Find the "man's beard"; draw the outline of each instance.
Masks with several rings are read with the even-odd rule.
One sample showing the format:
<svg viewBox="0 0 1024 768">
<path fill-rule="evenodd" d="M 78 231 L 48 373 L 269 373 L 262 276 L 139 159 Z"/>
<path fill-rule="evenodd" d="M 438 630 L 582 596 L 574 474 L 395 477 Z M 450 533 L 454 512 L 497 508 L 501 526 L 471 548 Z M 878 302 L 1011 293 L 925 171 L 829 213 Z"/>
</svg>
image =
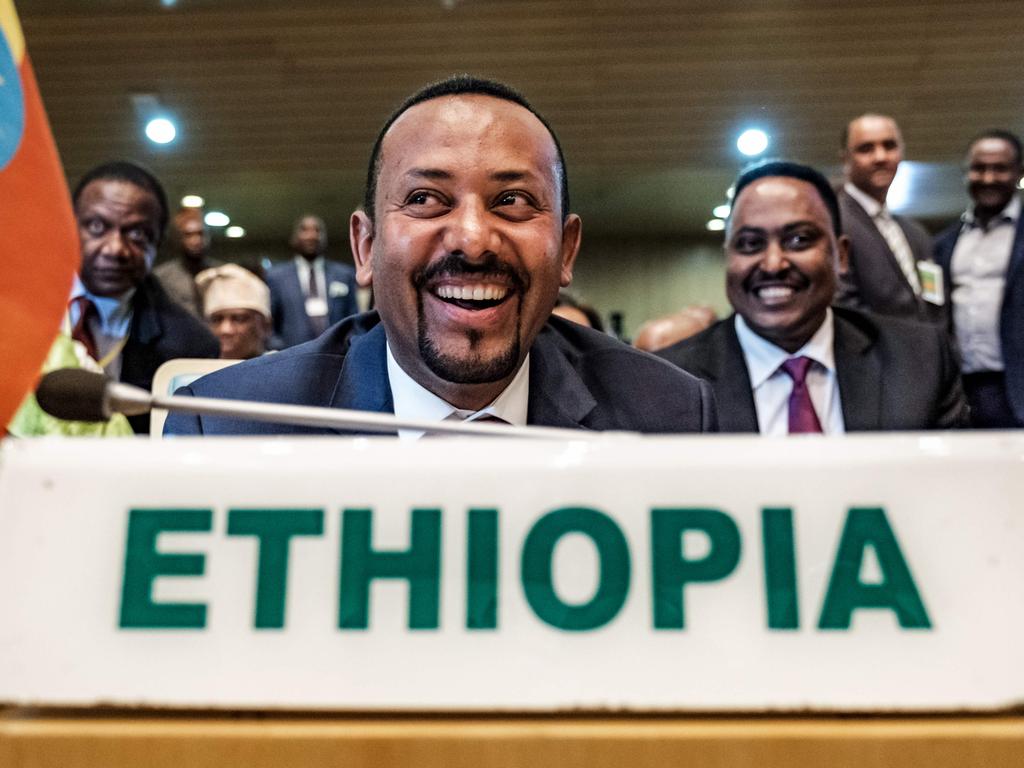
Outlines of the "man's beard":
<svg viewBox="0 0 1024 768">
<path fill-rule="evenodd" d="M 518 322 L 513 337 L 499 354 L 486 358 L 481 356 L 478 348 L 484 335 L 474 330 L 466 330 L 466 338 L 469 343 L 469 353 L 464 357 L 457 357 L 446 353 L 438 347 L 430 337 L 423 310 L 422 292 L 429 279 L 441 274 L 456 276 L 477 276 L 500 275 L 516 294 L 506 300 L 518 302 L 517 316 L 521 319 L 523 297 L 530 284 L 529 275 L 506 264 L 502 264 L 493 253 L 481 262 L 470 262 L 460 255 L 450 254 L 414 278 L 418 299 L 418 323 L 417 338 L 420 357 L 430 370 L 441 379 L 456 384 L 480 384 L 496 382 L 513 375 L 519 366 L 521 347 L 521 331 Z"/>
<path fill-rule="evenodd" d="M 467 331 L 466 335 L 470 348 L 469 354 L 462 358 L 446 354 L 440 350 L 429 336 L 422 311 L 419 314 L 418 333 L 418 343 L 421 359 L 433 373 L 441 379 L 456 384 L 481 384 L 495 382 L 513 376 L 519 364 L 521 347 L 520 333 L 517 325 L 514 337 L 503 351 L 497 355 L 486 358 L 473 354 L 483 335 L 476 331 Z"/>
</svg>

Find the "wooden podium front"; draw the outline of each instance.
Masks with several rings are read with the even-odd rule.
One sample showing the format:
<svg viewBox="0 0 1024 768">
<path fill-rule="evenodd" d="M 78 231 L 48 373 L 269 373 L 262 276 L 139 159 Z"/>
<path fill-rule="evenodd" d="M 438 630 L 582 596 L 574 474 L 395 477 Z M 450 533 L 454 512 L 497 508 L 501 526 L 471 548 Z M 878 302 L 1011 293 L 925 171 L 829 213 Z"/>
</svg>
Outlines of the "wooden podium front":
<svg viewBox="0 0 1024 768">
<path fill-rule="evenodd" d="M 623 768 L 747 768 L 849 767 L 897 766 L 904 768 L 1017 768 L 1024 764 L 1024 717 L 1019 715 L 886 717 L 603 717 L 377 716 L 131 715 L 123 713 L 55 713 L 6 710 L 0 718 L 0 764 L 6 768 L 207 768 L 231 766 L 275 768 L 335 766 L 387 768 L 406 766 L 421 768 Z"/>
</svg>

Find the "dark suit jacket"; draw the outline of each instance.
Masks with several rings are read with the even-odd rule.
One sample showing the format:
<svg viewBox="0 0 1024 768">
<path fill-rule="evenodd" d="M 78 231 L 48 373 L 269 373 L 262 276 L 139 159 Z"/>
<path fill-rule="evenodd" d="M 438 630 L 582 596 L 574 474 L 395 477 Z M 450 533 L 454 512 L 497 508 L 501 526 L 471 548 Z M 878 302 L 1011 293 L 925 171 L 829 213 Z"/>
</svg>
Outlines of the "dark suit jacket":
<svg viewBox="0 0 1024 768">
<path fill-rule="evenodd" d="M 606 335 L 555 317 L 540 332 L 531 349 L 528 424 L 594 430 L 625 430 L 655 433 L 715 431 L 715 409 L 710 387 L 659 359 L 623 344 Z M 385 332 L 375 311 L 348 318 L 314 341 L 213 373 L 180 390 L 180 394 L 343 408 L 379 412 L 394 412 L 386 361 Z M 166 434 L 327 434 L 341 430 L 301 427 L 177 413 L 170 415 L 165 426 Z"/>
<path fill-rule="evenodd" d="M 273 324 L 273 334 L 270 345 L 274 349 L 282 349 L 314 339 L 315 333 L 305 309 L 306 298 L 299 281 L 296 267 L 293 260 L 276 265 L 267 271 L 265 278 L 270 289 Z M 352 267 L 325 259 L 324 273 L 327 292 L 328 313 L 327 326 L 332 325 L 358 312 L 355 273 Z M 331 295 L 332 284 L 344 285 L 344 295 Z"/>
<path fill-rule="evenodd" d="M 912 430 L 947 428 L 966 426 L 968 413 L 957 366 L 944 329 L 938 326 L 893 318 L 875 317 L 852 310 L 834 308 L 834 353 L 845 431 Z M 697 335 L 657 353 L 675 364 L 712 384 L 719 410 L 719 429 L 724 432 L 759 432 L 757 414 L 747 366 L 735 330 L 735 314 Z"/>
<path fill-rule="evenodd" d="M 132 300 L 132 316 L 127 340 L 121 354 L 121 381 L 150 391 L 155 370 L 166 361 L 177 358 L 216 358 L 219 354 L 219 343 L 203 323 L 190 314 L 187 310 L 169 298 L 155 277 L 147 275 L 137 289 Z M 149 432 L 149 414 L 128 418 L 136 433 L 145 434 Z"/>
<path fill-rule="evenodd" d="M 848 271 L 840 276 L 838 293 L 836 301 L 838 305 L 889 316 L 898 316 L 946 324 L 946 307 L 926 302 L 915 294 L 886 240 L 864 208 L 844 190 L 840 188 L 838 194 L 843 230 L 850 242 Z M 916 221 L 902 216 L 892 216 L 904 233 L 916 261 L 932 260 L 931 236 Z"/>
<path fill-rule="evenodd" d="M 1008 398 L 1016 418 L 1024 424 L 1024 216 L 1018 222 L 1007 272 L 1000 317 L 999 331 L 1004 362 Z M 943 269 L 947 294 L 947 304 L 951 306 L 951 295 L 953 287 L 951 268 L 952 255 L 961 230 L 959 222 L 945 230 L 936 238 L 934 252 L 936 261 Z"/>
</svg>

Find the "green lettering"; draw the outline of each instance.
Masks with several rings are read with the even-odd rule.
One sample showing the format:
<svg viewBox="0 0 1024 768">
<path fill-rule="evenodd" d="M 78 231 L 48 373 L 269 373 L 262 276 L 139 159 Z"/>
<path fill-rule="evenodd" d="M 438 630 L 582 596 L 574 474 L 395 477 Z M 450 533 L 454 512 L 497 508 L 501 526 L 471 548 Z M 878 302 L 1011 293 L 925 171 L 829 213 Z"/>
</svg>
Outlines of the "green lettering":
<svg viewBox="0 0 1024 768">
<path fill-rule="evenodd" d="M 739 561 L 741 549 L 740 533 L 734 521 L 727 514 L 715 509 L 687 508 L 656 508 L 651 510 L 651 531 L 653 616 L 655 629 L 681 629 L 685 627 L 684 588 L 687 583 L 709 582 L 723 579 L 734 570 Z M 692 560 L 685 558 L 683 551 L 683 536 L 688 531 L 701 531 L 708 537 L 710 548 L 705 557 Z"/>
<path fill-rule="evenodd" d="M 131 509 L 129 515 L 119 625 L 123 629 L 204 629 L 206 624 L 206 605 L 201 603 L 155 603 L 152 598 L 153 583 L 158 576 L 202 576 L 205 568 L 205 555 L 197 553 L 161 553 L 156 550 L 157 539 L 162 532 L 210 532 L 212 524 L 212 509 Z"/>
<path fill-rule="evenodd" d="M 565 508 L 549 512 L 533 526 L 525 540 L 522 553 L 521 573 L 525 595 L 530 606 L 540 619 L 556 628 L 571 631 L 593 630 L 610 622 L 617 614 L 626 600 L 630 583 L 630 555 L 626 539 L 614 521 L 600 511 L 586 508 Z M 573 605 L 566 603 L 555 593 L 552 570 L 554 549 L 561 537 L 570 532 L 577 532 L 588 536 L 595 545 L 600 562 L 597 588 L 592 598 L 583 604 Z"/>
<path fill-rule="evenodd" d="M 323 535 L 323 509 L 233 509 L 229 511 L 227 534 L 234 536 L 254 536 L 259 538 L 254 627 L 258 629 L 279 629 L 284 627 L 290 538 L 297 535 L 318 536 Z"/>
<path fill-rule="evenodd" d="M 793 514 L 791 508 L 764 508 L 762 512 L 765 584 L 767 607 L 768 629 L 787 630 L 799 628 L 799 615 L 793 520 Z"/>
<path fill-rule="evenodd" d="M 893 531 L 882 508 L 850 508 L 840 540 L 818 627 L 824 630 L 849 629 L 854 611 L 860 608 L 889 609 L 895 613 L 901 628 L 930 629 L 931 624 L 924 605 Z M 860 578 L 867 547 L 873 547 L 882 575 L 881 583 L 876 584 L 863 583 Z"/>
<path fill-rule="evenodd" d="M 495 629 L 497 624 L 499 558 L 498 539 L 498 509 L 470 509 L 468 515 L 467 524 L 466 629 Z"/>
<path fill-rule="evenodd" d="M 343 513 L 339 606 L 339 627 L 343 629 L 366 629 L 369 625 L 370 583 L 375 578 L 404 579 L 409 582 L 408 625 L 410 629 L 437 629 L 439 622 L 441 554 L 441 509 L 412 509 L 410 547 L 404 551 L 375 551 L 371 545 L 373 512 L 369 509 L 346 509 Z"/>
</svg>

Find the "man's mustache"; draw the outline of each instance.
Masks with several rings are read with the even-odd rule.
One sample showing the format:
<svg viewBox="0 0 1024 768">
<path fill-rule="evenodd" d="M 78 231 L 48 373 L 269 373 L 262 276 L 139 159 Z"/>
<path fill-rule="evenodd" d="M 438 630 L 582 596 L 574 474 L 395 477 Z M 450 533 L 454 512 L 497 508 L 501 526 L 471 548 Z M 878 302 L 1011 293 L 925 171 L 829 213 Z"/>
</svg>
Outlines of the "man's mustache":
<svg viewBox="0 0 1024 768">
<path fill-rule="evenodd" d="M 499 260 L 496 254 L 490 253 L 479 260 L 470 261 L 462 255 L 451 253 L 436 261 L 414 276 L 413 283 L 419 289 L 440 277 L 475 277 L 488 276 L 498 278 L 507 283 L 514 289 L 523 292 L 529 287 L 530 277 L 525 272 Z"/>
</svg>

